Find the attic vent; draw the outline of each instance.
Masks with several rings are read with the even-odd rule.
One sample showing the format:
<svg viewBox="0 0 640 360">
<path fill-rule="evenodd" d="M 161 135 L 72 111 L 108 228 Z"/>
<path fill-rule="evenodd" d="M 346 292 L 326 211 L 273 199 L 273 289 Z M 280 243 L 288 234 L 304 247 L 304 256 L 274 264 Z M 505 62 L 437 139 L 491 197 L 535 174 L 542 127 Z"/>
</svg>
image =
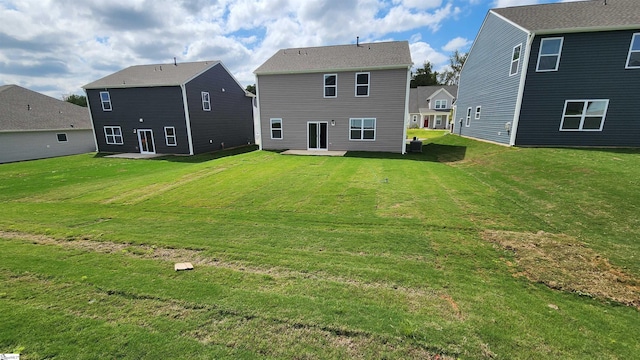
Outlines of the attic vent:
<svg viewBox="0 0 640 360">
<path fill-rule="evenodd" d="M 29 103 L 27 106 L 27 110 L 30 111 L 31 109 L 31 107 Z"/>
</svg>

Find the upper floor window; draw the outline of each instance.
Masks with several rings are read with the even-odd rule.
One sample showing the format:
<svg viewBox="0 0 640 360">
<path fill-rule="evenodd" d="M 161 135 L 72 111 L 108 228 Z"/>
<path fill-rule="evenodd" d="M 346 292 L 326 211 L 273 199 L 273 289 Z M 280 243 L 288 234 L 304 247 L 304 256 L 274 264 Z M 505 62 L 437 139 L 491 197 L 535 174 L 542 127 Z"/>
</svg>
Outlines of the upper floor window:
<svg viewBox="0 0 640 360">
<path fill-rule="evenodd" d="M 560 127 L 560 131 L 602 131 L 608 107 L 609 99 L 602 99 L 598 100 L 566 100 Z"/>
<path fill-rule="evenodd" d="M 465 125 L 467 127 L 471 126 L 470 125 L 471 115 L 472 109 L 470 106 L 467 110 Z"/>
<path fill-rule="evenodd" d="M 283 137 L 282 123 L 282 119 L 270 119 L 270 125 L 271 139 L 282 139 Z"/>
<path fill-rule="evenodd" d="M 477 106 L 475 112 L 475 120 L 479 120 L 481 115 L 481 106 Z"/>
<path fill-rule="evenodd" d="M 201 92 L 202 102 L 202 107 L 204 111 L 210 111 L 211 109 L 210 96 L 209 92 Z"/>
<path fill-rule="evenodd" d="M 520 60 L 522 44 L 520 44 L 514 47 L 512 55 L 512 59 L 510 71 L 510 76 L 514 75 L 518 73 Z"/>
<path fill-rule="evenodd" d="M 447 107 L 447 100 L 445 99 L 443 100 L 435 100 L 435 109 L 446 109 Z"/>
<path fill-rule="evenodd" d="M 640 33 L 635 33 L 632 38 L 630 48 L 626 65 L 626 68 L 640 68 Z"/>
<path fill-rule="evenodd" d="M 108 91 L 102 91 L 104 92 L 100 92 L 100 97 L 103 111 L 110 111 L 112 110 L 112 106 L 110 98 L 110 95 Z"/>
<path fill-rule="evenodd" d="M 122 145 L 123 143 L 123 138 L 121 128 L 120 126 L 104 126 L 104 131 L 106 139 L 106 143 L 112 145 Z"/>
<path fill-rule="evenodd" d="M 165 137 L 167 147 L 168 146 L 177 146 L 177 141 L 176 136 L 175 127 L 164 127 Z"/>
<path fill-rule="evenodd" d="M 365 97 L 369 96 L 370 75 L 371 74 L 367 72 L 365 73 L 355 73 L 356 81 L 355 88 L 356 86 L 355 96 L 360 97 Z"/>
<path fill-rule="evenodd" d="M 557 38 L 545 38 L 541 40 L 540 48 L 536 71 L 541 72 L 554 71 L 558 70 L 563 42 L 563 37 Z"/>
<path fill-rule="evenodd" d="M 350 118 L 350 129 L 349 140 L 375 140 L 376 124 L 376 118 Z"/>
<path fill-rule="evenodd" d="M 337 97 L 337 74 L 325 74 L 324 77 L 324 97 L 327 98 L 333 98 Z"/>
</svg>

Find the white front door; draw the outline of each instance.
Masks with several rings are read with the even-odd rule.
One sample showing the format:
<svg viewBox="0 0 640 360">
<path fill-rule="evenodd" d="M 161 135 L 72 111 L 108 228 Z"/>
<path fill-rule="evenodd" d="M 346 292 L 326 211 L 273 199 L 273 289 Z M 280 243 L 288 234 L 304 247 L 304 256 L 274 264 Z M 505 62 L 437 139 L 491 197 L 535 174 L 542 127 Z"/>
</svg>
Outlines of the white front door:
<svg viewBox="0 0 640 360">
<path fill-rule="evenodd" d="M 140 153 L 143 154 L 155 154 L 155 147 L 153 135 L 153 131 L 149 129 L 137 129 L 139 143 Z"/>
</svg>

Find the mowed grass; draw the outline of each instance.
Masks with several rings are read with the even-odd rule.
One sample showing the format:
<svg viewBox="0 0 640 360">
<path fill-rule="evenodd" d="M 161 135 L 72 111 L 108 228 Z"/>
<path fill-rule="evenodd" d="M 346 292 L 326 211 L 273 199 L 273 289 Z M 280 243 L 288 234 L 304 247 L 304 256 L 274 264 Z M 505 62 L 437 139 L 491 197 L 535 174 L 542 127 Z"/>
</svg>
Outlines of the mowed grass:
<svg viewBox="0 0 640 360">
<path fill-rule="evenodd" d="M 342 158 L 287 156 L 272 152 L 239 150 L 186 158 L 170 157 L 148 160 L 112 159 L 86 155 L 0 165 L 0 353 L 21 352 L 21 359 L 166 358 L 218 359 L 315 359 L 372 358 L 423 359 L 632 359 L 640 353 L 640 317 L 634 301 L 640 278 L 640 208 L 640 150 L 508 149 L 446 134 L 426 141 L 422 153 L 407 154 L 351 153 Z M 597 284 L 621 283 L 631 301 L 609 298 L 606 287 L 579 283 L 561 271 L 598 257 L 585 273 L 605 279 Z M 194 271 L 174 272 L 174 262 L 192 261 Z M 560 257 L 543 250 L 561 248 Z"/>
</svg>

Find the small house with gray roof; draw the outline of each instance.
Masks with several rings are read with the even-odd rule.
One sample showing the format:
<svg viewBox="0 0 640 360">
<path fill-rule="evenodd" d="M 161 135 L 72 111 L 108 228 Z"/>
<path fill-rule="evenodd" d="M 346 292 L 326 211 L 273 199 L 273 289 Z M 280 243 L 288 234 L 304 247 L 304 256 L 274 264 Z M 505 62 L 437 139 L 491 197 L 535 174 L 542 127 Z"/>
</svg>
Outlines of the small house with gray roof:
<svg viewBox="0 0 640 360">
<path fill-rule="evenodd" d="M 142 65 L 128 67 L 84 86 L 87 97 L 99 152 L 118 153 L 167 154 L 191 155 L 254 143 L 252 94 L 248 93 L 220 61 L 209 61 L 178 63 L 168 64 Z"/>
<path fill-rule="evenodd" d="M 96 147 L 88 111 L 83 107 L 64 101 L 15 85 L 0 86 L 0 163 L 4 163 L 62 156 L 86 153 L 95 151 Z"/>
<path fill-rule="evenodd" d="M 255 70 L 261 131 L 261 148 L 275 150 L 309 150 L 405 152 L 406 125 L 408 120 L 409 81 L 412 62 L 408 42 L 404 41 L 316 47 L 281 49 Z"/>
<path fill-rule="evenodd" d="M 608 147 L 640 147 L 640 94 L 637 90 L 640 82 L 640 3 L 636 0 L 590 0 L 492 9 L 488 13 L 474 42 L 461 72 L 456 110 L 456 134 L 512 146 Z"/>
<path fill-rule="evenodd" d="M 449 129 L 449 120 L 450 114 L 456 100 L 457 92 L 457 85 L 439 85 L 437 86 L 420 86 L 410 89 L 409 110 L 409 128 L 440 129 Z"/>
</svg>

